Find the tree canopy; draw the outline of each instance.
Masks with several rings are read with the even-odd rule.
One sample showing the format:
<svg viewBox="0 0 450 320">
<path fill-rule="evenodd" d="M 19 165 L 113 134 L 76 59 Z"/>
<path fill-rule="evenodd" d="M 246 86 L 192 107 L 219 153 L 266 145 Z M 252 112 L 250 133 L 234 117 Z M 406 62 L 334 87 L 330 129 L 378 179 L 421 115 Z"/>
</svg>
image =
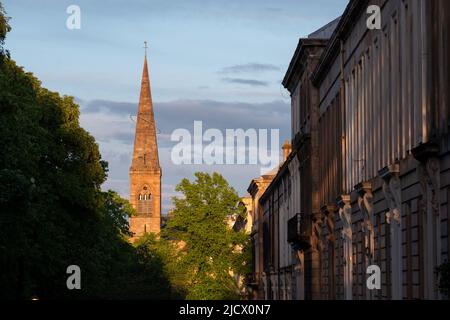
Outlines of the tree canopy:
<svg viewBox="0 0 450 320">
<path fill-rule="evenodd" d="M 38 79 L 15 63 L 3 46 L 5 37 L 10 28 L 3 8 L 0 3 L 0 144 L 2 148 L 0 155 L 0 299 L 29 299 L 36 296 L 41 299 L 89 298 L 126 299 L 152 299 L 175 298 L 202 299 L 240 299 L 240 283 L 236 277 L 246 272 L 247 234 L 232 230 L 230 220 L 244 214 L 237 194 L 219 174 L 197 173 L 195 182 L 184 179 L 176 188 L 185 198 L 174 198 L 175 210 L 161 236 L 146 235 L 133 245 L 127 241 L 130 234 L 127 218 L 135 213 L 129 202 L 112 191 L 103 192 L 100 187 L 107 178 L 108 164 L 101 157 L 96 141 L 79 123 L 79 107 L 71 96 L 62 96 L 43 87 Z M 73 264 L 81 268 L 81 290 L 68 290 L 66 283 L 68 275 L 65 270 Z"/>
<path fill-rule="evenodd" d="M 438 269 L 437 271 L 439 276 L 439 288 L 441 292 L 442 293 L 448 297 L 450 297 L 450 262 L 448 261 L 447 261 L 441 265 Z"/>
<path fill-rule="evenodd" d="M 0 58 L 6 53 L 3 48 L 4 42 L 6 35 L 10 30 L 10 29 L 9 22 L 8 24 L 9 19 L 6 14 L 4 9 L 2 3 L 0 3 Z"/>
<path fill-rule="evenodd" d="M 184 195 L 180 198 L 173 198 L 175 207 L 165 229 L 161 232 L 163 236 L 177 242 L 182 251 L 178 263 L 179 268 L 186 276 L 186 298 L 191 299 L 237 299 L 241 297 L 240 287 L 237 276 L 246 273 L 247 269 L 248 252 L 247 248 L 248 238 L 244 231 L 236 231 L 232 229 L 231 224 L 232 219 L 244 215 L 244 210 L 239 204 L 240 198 L 236 192 L 220 174 L 195 173 L 196 180 L 192 182 L 187 179 L 183 179 L 176 189 Z"/>
<path fill-rule="evenodd" d="M 59 95 L 42 87 L 39 80 L 16 65 L 3 49 L 3 41 L 9 28 L 2 6 L 0 7 L 0 109 L 0 189 L 0 298 L 29 299 L 34 296 L 44 299 L 65 298 L 168 298 L 170 294 L 170 283 L 163 273 L 161 261 L 145 248 L 138 250 L 126 241 L 129 234 L 127 217 L 134 212 L 129 203 L 114 192 L 102 192 L 101 187 L 107 176 L 107 163 L 102 160 L 96 140 L 79 124 L 79 108 L 72 97 Z M 78 265 L 81 270 L 81 290 L 68 290 L 66 268 L 71 265 Z"/>
</svg>

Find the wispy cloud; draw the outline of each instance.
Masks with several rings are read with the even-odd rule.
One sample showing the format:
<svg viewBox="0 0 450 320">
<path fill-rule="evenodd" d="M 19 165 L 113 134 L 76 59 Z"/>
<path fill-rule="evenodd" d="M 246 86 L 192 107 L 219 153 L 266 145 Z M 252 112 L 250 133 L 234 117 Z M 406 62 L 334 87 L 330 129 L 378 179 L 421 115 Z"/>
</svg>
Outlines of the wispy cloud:
<svg viewBox="0 0 450 320">
<path fill-rule="evenodd" d="M 219 166 L 196 165 L 176 166 L 171 162 L 171 151 L 176 142 L 171 141 L 170 136 L 174 129 L 183 128 L 193 132 L 193 121 L 202 121 L 204 131 L 210 128 L 215 128 L 223 131 L 227 129 L 280 129 L 280 143 L 290 135 L 290 104 L 282 100 L 276 100 L 263 103 L 231 102 L 212 100 L 185 100 L 163 102 L 154 101 L 155 120 L 157 126 L 161 133 L 157 135 L 160 161 L 163 173 L 162 208 L 165 213 L 172 207 L 171 197 L 177 194 L 173 187 L 180 182 L 182 178 L 192 179 L 196 171 L 219 172 L 224 175 L 240 194 L 245 194 L 249 181 L 259 175 L 259 167 L 243 165 Z M 117 190 L 124 198 L 129 196 L 129 182 L 128 175 L 132 152 L 135 127 L 134 117 L 130 118 L 130 114 L 135 115 L 137 111 L 137 103 L 102 100 L 83 100 L 78 98 L 81 114 L 80 124 L 94 136 L 99 143 L 103 159 L 109 162 L 109 177 L 103 188 Z"/>
<path fill-rule="evenodd" d="M 281 12 L 282 10 L 282 8 L 276 7 L 269 7 L 265 8 L 266 11 L 273 12 Z"/>
<path fill-rule="evenodd" d="M 272 64 L 252 63 L 247 63 L 249 64 L 244 64 L 236 65 L 225 67 L 220 70 L 219 69 L 219 73 L 226 74 L 230 74 L 251 73 L 260 73 L 274 71 L 280 71 L 280 67 L 277 66 Z"/>
<path fill-rule="evenodd" d="M 212 100 L 189 100 L 185 99 L 165 102 L 154 102 L 154 108 L 156 124 L 161 133 L 157 138 L 161 138 L 178 128 L 191 128 L 195 120 L 203 121 L 204 125 L 209 128 L 217 128 L 221 130 L 232 128 L 277 128 L 289 134 L 290 103 L 279 99 L 263 103 L 227 102 Z M 92 100 L 81 103 L 81 115 L 85 124 L 97 138 L 106 141 L 116 140 L 121 142 L 132 143 L 134 134 L 135 116 L 138 107 L 137 103 L 121 102 L 102 100 Z"/>
<path fill-rule="evenodd" d="M 74 99 L 80 104 L 82 112 L 97 113 L 107 112 L 108 113 L 129 115 L 136 114 L 137 110 L 137 103 L 132 103 L 115 101 L 105 100 L 96 100 L 84 101 L 78 98 Z"/>
<path fill-rule="evenodd" d="M 229 83 L 240 84 L 252 86 L 268 86 L 268 82 L 252 79 L 233 78 L 222 78 L 222 81 Z"/>
</svg>

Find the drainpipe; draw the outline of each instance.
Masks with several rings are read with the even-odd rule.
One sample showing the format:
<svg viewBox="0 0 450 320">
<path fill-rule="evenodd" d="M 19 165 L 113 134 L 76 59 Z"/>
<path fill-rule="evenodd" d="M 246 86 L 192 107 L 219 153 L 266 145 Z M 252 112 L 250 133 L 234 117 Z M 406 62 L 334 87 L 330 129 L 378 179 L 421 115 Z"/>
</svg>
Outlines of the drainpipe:
<svg viewBox="0 0 450 320">
<path fill-rule="evenodd" d="M 430 77 L 429 70 L 429 65 L 430 61 L 429 56 L 429 47 L 431 31 L 429 27 L 428 18 L 428 1 L 420 1 L 420 7 L 421 15 L 420 19 L 421 31 L 421 63 L 422 67 L 421 96 L 422 104 L 421 102 L 422 109 L 421 107 L 422 126 L 421 131 L 422 143 L 425 143 L 429 141 L 429 129 L 433 129 L 433 123 L 432 110 L 430 110 L 431 104 L 430 105 L 431 88 L 429 84 Z"/>
<path fill-rule="evenodd" d="M 341 38 L 340 43 L 340 55 L 341 59 L 340 68 L 340 97 L 341 119 L 341 160 L 342 164 L 341 169 L 342 178 L 341 187 L 341 193 L 344 194 L 346 189 L 346 143 L 347 145 L 346 136 L 346 101 L 345 96 L 346 92 L 345 87 L 345 73 L 344 75 L 345 67 L 345 51 L 344 42 Z"/>
</svg>

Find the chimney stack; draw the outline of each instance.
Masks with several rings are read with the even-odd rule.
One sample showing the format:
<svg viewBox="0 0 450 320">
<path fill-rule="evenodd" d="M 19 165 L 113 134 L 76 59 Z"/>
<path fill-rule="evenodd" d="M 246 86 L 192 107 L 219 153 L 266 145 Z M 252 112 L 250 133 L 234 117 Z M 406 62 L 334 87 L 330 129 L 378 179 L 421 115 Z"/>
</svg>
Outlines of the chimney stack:
<svg viewBox="0 0 450 320">
<path fill-rule="evenodd" d="M 292 146 L 288 139 L 286 140 L 283 145 L 282 149 L 283 151 L 283 161 L 286 161 L 292 151 Z"/>
</svg>

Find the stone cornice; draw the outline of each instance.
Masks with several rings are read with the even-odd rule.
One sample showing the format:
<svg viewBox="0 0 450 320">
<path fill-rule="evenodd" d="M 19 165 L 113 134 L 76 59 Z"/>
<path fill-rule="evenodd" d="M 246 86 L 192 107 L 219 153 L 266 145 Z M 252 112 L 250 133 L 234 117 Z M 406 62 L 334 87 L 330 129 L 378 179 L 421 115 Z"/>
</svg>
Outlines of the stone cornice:
<svg viewBox="0 0 450 320">
<path fill-rule="evenodd" d="M 297 47 L 284 78 L 282 82 L 283 86 L 292 94 L 298 81 L 306 66 L 305 60 L 304 58 L 308 48 L 315 47 L 325 47 L 328 40 L 326 39 L 300 38 Z"/>
</svg>

